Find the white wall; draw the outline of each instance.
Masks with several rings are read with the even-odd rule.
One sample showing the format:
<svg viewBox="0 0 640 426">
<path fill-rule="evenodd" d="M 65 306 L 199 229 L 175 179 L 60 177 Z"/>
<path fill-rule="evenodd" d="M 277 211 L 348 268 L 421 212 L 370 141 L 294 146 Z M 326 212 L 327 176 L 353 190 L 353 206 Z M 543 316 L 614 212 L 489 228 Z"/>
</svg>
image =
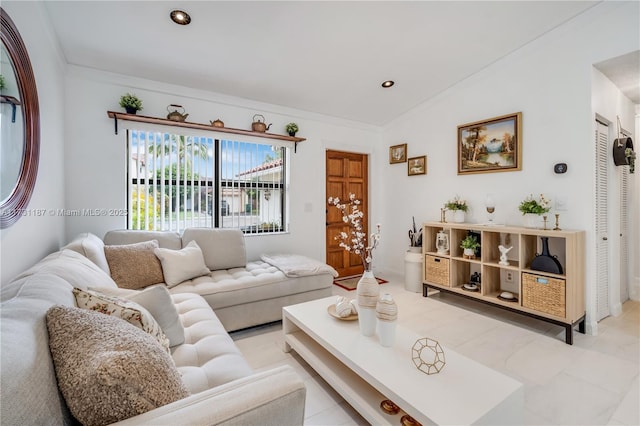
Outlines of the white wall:
<svg viewBox="0 0 640 426">
<path fill-rule="evenodd" d="M 44 10 L 42 3 L 3 1 L 1 5 L 15 24 L 26 46 L 35 76 L 40 110 L 40 158 L 36 185 L 28 209 L 56 209 L 63 208 L 65 195 L 63 175 L 64 161 L 64 64 Z M 47 215 L 43 217 L 24 216 L 12 226 L 0 232 L 0 272 L 2 283 L 6 282 L 17 274 L 57 248 L 64 238 L 64 219 L 58 215 Z"/>
<path fill-rule="evenodd" d="M 497 202 L 495 221 L 520 226 L 521 218 L 517 208 L 520 201 L 530 193 L 543 193 L 553 200 L 566 197 L 568 210 L 560 212 L 560 227 L 568 229 L 583 229 L 587 231 L 587 265 L 594 265 L 594 182 L 593 113 L 591 104 L 592 64 L 639 49 L 639 6 L 637 2 L 604 2 L 556 30 L 552 31 L 409 112 L 386 127 L 383 132 L 383 143 L 386 147 L 407 141 L 409 156 L 428 155 L 428 175 L 407 177 L 406 165 L 389 165 L 387 159 L 379 158 L 378 171 L 386 176 L 384 185 L 378 189 L 385 206 L 382 221 L 386 226 L 378 257 L 381 268 L 402 273 L 412 214 L 420 222 L 440 219 L 440 209 L 446 200 L 458 194 L 471 203 L 469 222 L 485 221 L 484 198 L 488 192 L 494 193 Z M 457 176 L 457 125 L 511 113 L 522 111 L 523 123 L 523 171 Z M 594 282 L 590 267 L 587 271 L 587 319 L 592 333 L 596 325 L 591 316 L 594 311 Z M 560 175 L 553 174 L 553 165 L 558 162 L 567 162 L 568 173 Z"/>
<path fill-rule="evenodd" d="M 325 149 L 346 150 L 371 154 L 373 163 L 378 155 L 387 156 L 386 150 L 379 154 L 375 147 L 380 145 L 379 129 L 372 127 L 267 104 L 195 90 L 183 86 L 171 85 L 70 66 L 67 77 L 65 166 L 66 204 L 67 209 L 126 209 L 126 138 L 124 130 L 115 136 L 113 120 L 107 118 L 107 110 L 121 111 L 118 103 L 120 96 L 126 92 L 132 92 L 142 99 L 144 108 L 141 114 L 163 118 L 167 113 L 166 106 L 173 103 L 184 106 L 192 122 L 205 123 L 220 118 L 227 127 L 250 129 L 254 114 L 259 113 L 265 116 L 268 123 L 273 123 L 270 132 L 285 134 L 284 125 L 291 121 L 298 122 L 300 129 L 298 136 L 308 139 L 298 144 L 297 153 L 291 155 L 290 234 L 247 237 L 247 251 L 250 259 L 256 259 L 263 253 L 294 252 L 325 260 Z M 68 217 L 66 238 L 71 239 L 80 232 L 92 232 L 101 237 L 107 230 L 126 227 L 126 217 L 88 217 Z"/>
</svg>

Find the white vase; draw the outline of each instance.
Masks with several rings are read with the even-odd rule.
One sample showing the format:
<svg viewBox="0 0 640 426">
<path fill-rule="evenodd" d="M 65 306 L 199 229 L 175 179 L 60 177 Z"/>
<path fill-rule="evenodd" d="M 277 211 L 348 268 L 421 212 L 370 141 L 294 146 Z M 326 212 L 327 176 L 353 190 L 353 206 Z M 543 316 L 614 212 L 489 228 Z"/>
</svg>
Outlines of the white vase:
<svg viewBox="0 0 640 426">
<path fill-rule="evenodd" d="M 465 221 L 465 211 L 461 210 L 454 210 L 454 216 L 453 221 L 457 223 L 464 223 Z"/>
<path fill-rule="evenodd" d="M 538 223 L 540 219 L 540 216 L 536 214 L 532 213 L 527 213 L 523 215 L 523 226 L 527 228 L 536 228 Z"/>
<path fill-rule="evenodd" d="M 397 306 L 391 295 L 385 292 L 378 300 L 376 308 L 376 316 L 378 321 L 377 325 L 378 329 L 378 334 L 381 345 L 385 347 L 392 347 L 395 341 L 397 317 L 398 311 Z"/>
<path fill-rule="evenodd" d="M 361 333 L 365 336 L 371 336 L 375 333 L 376 325 L 376 311 L 375 311 L 379 293 L 379 285 L 372 271 L 364 271 L 363 275 L 358 282 L 357 287 L 358 315 L 358 319 Z"/>
</svg>

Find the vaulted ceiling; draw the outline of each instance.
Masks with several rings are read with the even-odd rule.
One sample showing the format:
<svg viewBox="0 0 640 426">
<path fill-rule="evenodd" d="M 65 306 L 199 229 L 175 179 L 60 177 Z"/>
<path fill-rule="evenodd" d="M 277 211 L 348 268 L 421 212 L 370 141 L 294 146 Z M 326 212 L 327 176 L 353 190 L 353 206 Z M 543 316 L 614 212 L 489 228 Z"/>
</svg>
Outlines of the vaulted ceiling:
<svg viewBox="0 0 640 426">
<path fill-rule="evenodd" d="M 503 1 L 345 2 L 145 1 L 45 1 L 45 6 L 68 63 L 86 67 L 190 87 L 372 124 L 383 125 L 421 103 L 569 20 L 597 3 L 593 1 Z M 177 8 L 187 11 L 192 17 L 191 25 L 181 26 L 169 20 L 170 11 Z M 380 84 L 389 78 L 397 84 L 385 90 Z"/>
</svg>

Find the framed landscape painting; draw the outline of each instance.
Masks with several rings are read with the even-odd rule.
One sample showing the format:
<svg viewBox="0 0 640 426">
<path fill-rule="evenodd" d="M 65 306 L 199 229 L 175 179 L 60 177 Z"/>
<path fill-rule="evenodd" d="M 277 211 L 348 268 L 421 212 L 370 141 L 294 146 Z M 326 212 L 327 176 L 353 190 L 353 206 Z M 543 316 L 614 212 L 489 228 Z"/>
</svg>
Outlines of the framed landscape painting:
<svg viewBox="0 0 640 426">
<path fill-rule="evenodd" d="M 522 164 L 522 151 L 521 124 L 522 112 L 502 116 L 458 126 L 458 174 L 464 174 L 494 172 L 514 171 L 521 170 Z"/>
<path fill-rule="evenodd" d="M 407 144 L 405 143 L 399 145 L 391 146 L 389 150 L 389 160 L 390 164 L 399 163 L 403 163 L 407 161 Z"/>
</svg>

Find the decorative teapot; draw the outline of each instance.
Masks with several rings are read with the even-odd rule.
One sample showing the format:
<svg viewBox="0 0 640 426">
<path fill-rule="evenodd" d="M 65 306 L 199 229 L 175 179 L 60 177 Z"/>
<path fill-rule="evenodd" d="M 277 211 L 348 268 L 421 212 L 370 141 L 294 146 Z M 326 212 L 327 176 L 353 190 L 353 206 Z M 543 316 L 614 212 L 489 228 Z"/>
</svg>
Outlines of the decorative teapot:
<svg viewBox="0 0 640 426">
<path fill-rule="evenodd" d="M 175 104 L 171 104 L 166 108 L 169 112 L 168 116 L 167 114 L 167 119 L 174 121 L 183 122 L 185 121 L 189 114 L 185 114 L 185 109 L 180 105 Z M 182 109 L 182 112 L 179 112 L 178 109 Z M 173 108 L 173 112 L 171 109 L 169 108 Z"/>
<path fill-rule="evenodd" d="M 224 122 L 219 119 L 214 120 L 216 121 L 211 121 L 210 119 L 210 122 L 213 127 L 217 127 L 221 128 L 224 127 Z"/>
<path fill-rule="evenodd" d="M 265 117 L 259 114 L 255 114 L 253 117 L 254 122 L 252 124 L 252 130 L 258 132 L 265 132 L 270 129 L 271 123 L 268 125 L 264 124 L 266 123 Z M 261 117 L 262 121 L 258 118 L 256 121 L 256 117 Z"/>
</svg>

